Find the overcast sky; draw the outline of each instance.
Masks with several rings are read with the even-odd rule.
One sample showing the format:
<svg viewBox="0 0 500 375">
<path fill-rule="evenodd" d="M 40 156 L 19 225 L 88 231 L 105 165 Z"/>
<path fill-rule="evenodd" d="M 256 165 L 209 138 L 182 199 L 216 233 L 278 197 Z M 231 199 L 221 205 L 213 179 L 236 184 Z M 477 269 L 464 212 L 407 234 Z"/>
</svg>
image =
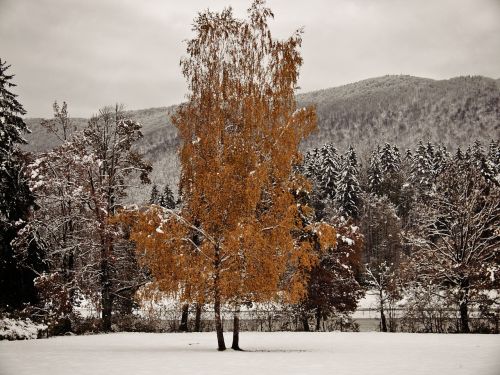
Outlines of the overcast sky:
<svg viewBox="0 0 500 375">
<path fill-rule="evenodd" d="M 14 81 L 18 86 L 14 90 L 31 117 L 51 116 L 53 100 L 68 101 L 71 116 L 87 117 L 104 105 L 121 102 L 130 110 L 176 104 L 184 100 L 186 84 L 179 67 L 179 60 L 185 50 L 184 40 L 191 37 L 191 23 L 197 12 L 206 9 L 219 10 L 230 4 L 238 16 L 244 16 L 251 0 L 0 0 L 0 57 L 12 65 L 10 72 L 16 74 Z M 336 86 L 386 74 L 405 74 L 440 79 L 463 75 L 482 75 L 500 79 L 500 0 L 268 0 L 267 4 L 276 15 L 270 26 L 274 36 L 284 38 L 301 26 L 305 27 L 302 51 L 304 60 L 299 83 L 302 92 Z"/>
</svg>

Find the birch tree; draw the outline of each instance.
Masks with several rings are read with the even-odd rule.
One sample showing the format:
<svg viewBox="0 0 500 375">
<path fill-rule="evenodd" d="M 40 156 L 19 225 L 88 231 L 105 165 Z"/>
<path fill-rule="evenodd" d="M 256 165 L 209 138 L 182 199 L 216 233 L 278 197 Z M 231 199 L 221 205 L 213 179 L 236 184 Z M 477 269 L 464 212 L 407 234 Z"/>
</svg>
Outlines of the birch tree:
<svg viewBox="0 0 500 375">
<path fill-rule="evenodd" d="M 137 232 L 137 243 L 146 242 L 144 258 L 160 286 L 180 291 L 182 299 L 200 299 L 214 305 L 218 350 L 225 350 L 220 307 L 225 304 L 232 307 L 237 314 L 242 303 L 274 300 L 279 291 L 290 300 L 297 300 L 306 294 L 307 270 L 318 261 L 309 242 L 297 242 L 293 231 L 300 229 L 299 209 L 290 191 L 310 188 L 303 177 L 292 173 L 292 167 L 300 162 L 299 143 L 315 127 L 316 119 L 313 109 L 296 109 L 294 92 L 302 59 L 298 50 L 301 44 L 301 31 L 284 40 L 273 40 L 267 21 L 274 16 L 261 0 L 255 0 L 248 12 L 248 20 L 235 19 L 230 7 L 219 13 L 206 11 L 199 14 L 193 25 L 195 37 L 187 42 L 187 55 L 180 62 L 190 90 L 187 102 L 181 106 L 174 118 L 182 142 L 180 153 L 182 169 L 180 185 L 182 208 L 166 220 L 154 219 L 154 214 L 142 223 L 155 221 L 159 225 L 152 231 Z M 239 349 L 239 337 L 236 333 L 233 337 L 233 349 Z M 198 236 L 199 242 L 193 241 L 193 234 Z"/>
</svg>

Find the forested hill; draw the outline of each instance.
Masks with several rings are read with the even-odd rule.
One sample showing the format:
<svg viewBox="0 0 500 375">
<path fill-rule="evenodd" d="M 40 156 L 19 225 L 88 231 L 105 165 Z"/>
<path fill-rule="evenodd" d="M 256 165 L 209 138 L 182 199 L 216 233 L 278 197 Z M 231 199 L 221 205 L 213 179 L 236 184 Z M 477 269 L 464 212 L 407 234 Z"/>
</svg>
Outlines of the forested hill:
<svg viewBox="0 0 500 375">
<path fill-rule="evenodd" d="M 307 141 L 307 147 L 331 141 L 341 149 L 352 143 L 359 151 L 374 145 L 386 142 L 399 145 L 403 149 L 415 144 L 420 139 L 441 142 L 452 149 L 460 145 L 466 145 L 474 138 L 488 143 L 491 138 L 498 138 L 500 133 L 500 81 L 478 76 L 472 77 L 459 77 L 446 80 L 436 80 L 407 76 L 384 76 L 338 87 L 299 95 L 298 100 L 301 105 L 316 104 L 319 121 L 319 130 Z"/>
<path fill-rule="evenodd" d="M 304 148 L 319 146 L 327 142 L 333 142 L 338 149 L 345 149 L 350 143 L 361 153 L 375 145 L 387 142 L 398 145 L 403 149 L 415 145 L 419 139 L 442 143 L 452 149 L 459 145 L 467 145 L 474 139 L 478 139 L 486 143 L 500 136 L 500 81 L 478 76 L 472 77 L 459 77 L 447 80 L 436 80 L 400 75 L 369 79 L 347 85 L 298 95 L 299 105 L 316 105 L 319 120 L 318 129 L 304 144 Z M 131 111 L 127 112 L 131 118 L 142 123 L 144 136 L 140 146 L 154 165 L 153 181 L 161 185 L 165 183 L 175 184 L 178 178 L 179 167 L 176 155 L 177 138 L 175 129 L 170 122 L 170 116 L 176 110 L 174 106 Z M 28 125 L 34 132 L 27 137 L 30 143 L 28 149 L 32 151 L 41 151 L 56 144 L 56 139 L 47 136 L 44 129 L 40 127 L 40 119 L 28 119 Z M 74 119 L 74 125 L 81 128 L 85 123 L 86 119 Z M 68 110 L 71 114 L 71 102 Z"/>
</svg>

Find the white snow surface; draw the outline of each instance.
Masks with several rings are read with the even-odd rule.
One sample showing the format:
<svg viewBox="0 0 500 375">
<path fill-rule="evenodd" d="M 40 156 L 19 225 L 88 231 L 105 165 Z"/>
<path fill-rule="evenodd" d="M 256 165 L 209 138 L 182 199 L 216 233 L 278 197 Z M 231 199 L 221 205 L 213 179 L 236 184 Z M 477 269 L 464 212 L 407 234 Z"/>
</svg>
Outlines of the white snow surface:
<svg viewBox="0 0 500 375">
<path fill-rule="evenodd" d="M 288 332 L 241 332 L 240 345 L 247 351 L 237 352 L 229 349 L 224 352 L 216 352 L 216 333 L 206 333 L 118 333 L 103 335 L 60 337 L 26 341 L 0 342 L 0 374 L 74 375 L 89 374 L 123 375 L 164 374 L 229 374 L 234 375 L 277 374 L 357 374 L 368 375 L 386 374 L 493 375 L 500 374 L 500 335 L 483 335 L 384 333 L 372 332 L 368 333 L 312 332 L 308 333 Z M 231 333 L 225 333 L 226 345 L 230 346 Z"/>
</svg>

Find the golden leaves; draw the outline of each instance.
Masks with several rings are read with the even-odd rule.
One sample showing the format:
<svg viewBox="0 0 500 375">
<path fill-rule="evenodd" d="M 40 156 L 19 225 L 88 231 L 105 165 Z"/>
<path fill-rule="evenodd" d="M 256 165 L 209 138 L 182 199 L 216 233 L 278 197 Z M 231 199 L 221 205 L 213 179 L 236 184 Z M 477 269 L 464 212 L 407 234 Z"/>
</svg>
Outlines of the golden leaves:
<svg viewBox="0 0 500 375">
<path fill-rule="evenodd" d="M 266 21 L 274 16 L 261 0 L 255 0 L 249 11 L 250 20 L 234 19 L 231 8 L 219 13 L 205 11 L 195 19 L 195 38 L 187 42 L 187 55 L 180 62 L 191 91 L 187 103 L 181 106 L 173 119 L 182 141 L 180 156 L 182 168 L 180 189 L 183 197 L 183 210 L 162 220 L 152 207 L 135 222 L 134 238 L 144 253 L 144 260 L 163 287 L 182 289 L 185 297 L 213 295 L 228 301 L 248 300 L 259 301 L 271 299 L 281 288 L 295 298 L 304 294 L 306 271 L 316 263 L 317 257 L 310 243 L 296 241 L 295 233 L 304 228 L 299 216 L 309 209 L 303 206 L 299 212 L 291 190 L 295 184 L 307 187 L 305 180 L 291 178 L 293 165 L 300 160 L 299 144 L 316 126 L 316 117 L 313 107 L 296 111 L 294 92 L 302 59 L 298 50 L 301 42 L 300 31 L 285 41 L 273 40 Z M 334 242 L 329 228 L 322 228 L 325 246 Z"/>
</svg>

